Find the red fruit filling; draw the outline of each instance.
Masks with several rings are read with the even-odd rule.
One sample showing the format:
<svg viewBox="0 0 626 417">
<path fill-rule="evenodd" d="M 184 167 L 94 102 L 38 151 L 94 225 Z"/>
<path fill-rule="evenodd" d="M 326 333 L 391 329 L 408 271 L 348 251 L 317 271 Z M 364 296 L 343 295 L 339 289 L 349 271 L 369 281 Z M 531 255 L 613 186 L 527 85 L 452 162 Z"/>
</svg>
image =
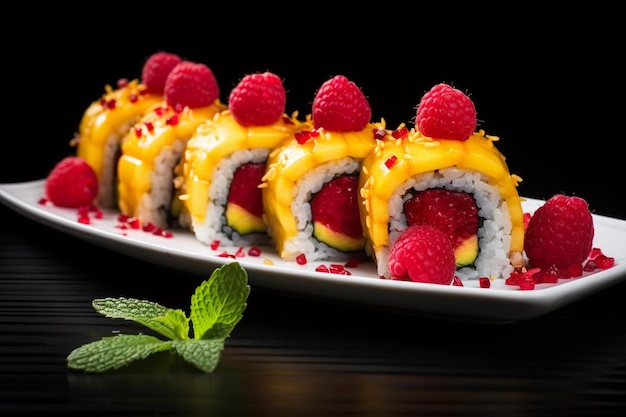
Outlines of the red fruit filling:
<svg viewBox="0 0 626 417">
<path fill-rule="evenodd" d="M 244 234 L 256 232 L 265 232 L 265 227 L 262 219 L 263 209 L 261 188 L 259 186 L 262 182 L 262 178 L 265 172 L 266 167 L 264 163 L 248 163 L 241 166 L 235 170 L 229 193 L 226 214 L 227 221 L 230 226 L 240 234 Z"/>
<path fill-rule="evenodd" d="M 313 196 L 310 202 L 314 227 L 314 234 L 316 238 L 334 248 L 344 251 L 354 251 L 362 249 L 365 243 L 359 214 L 357 197 L 358 183 L 358 176 L 352 175 L 345 175 L 333 179 L 325 184 L 320 191 Z"/>
</svg>

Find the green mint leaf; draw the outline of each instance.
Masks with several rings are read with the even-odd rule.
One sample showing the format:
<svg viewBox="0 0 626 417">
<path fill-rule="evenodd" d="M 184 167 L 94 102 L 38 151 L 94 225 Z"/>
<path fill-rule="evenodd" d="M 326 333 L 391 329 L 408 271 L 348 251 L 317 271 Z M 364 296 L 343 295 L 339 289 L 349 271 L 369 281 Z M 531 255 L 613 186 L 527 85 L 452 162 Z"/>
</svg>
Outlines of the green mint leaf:
<svg viewBox="0 0 626 417">
<path fill-rule="evenodd" d="M 178 341 L 173 341 L 172 344 L 173 349 L 186 361 L 194 365 L 199 369 L 205 372 L 209 373 L 214 371 L 218 364 L 220 359 L 221 353 L 224 348 L 224 339 L 214 339 L 212 340 L 200 340 Z"/>
<path fill-rule="evenodd" d="M 77 370 L 83 370 L 87 372 L 100 372 L 116 369 L 126 365 L 136 360 L 145 358 L 151 354 L 162 351 L 171 350 L 171 342 L 163 341 L 152 336 L 144 335 L 119 335 L 104 338 L 100 340 L 82 346 L 72 351 L 67 358 L 68 367 Z"/>
<path fill-rule="evenodd" d="M 216 323 L 202 335 L 202 339 L 226 339 L 230 334 L 234 326 L 230 324 L 222 323 Z"/>
<path fill-rule="evenodd" d="M 128 298 L 112 298 L 96 299 L 91 303 L 96 310 L 109 318 L 120 318 L 137 322 L 171 339 L 170 341 L 164 341 L 149 335 L 123 335 L 108 337 L 82 346 L 72 351 L 67 358 L 68 368 L 90 372 L 100 372 L 116 369 L 160 351 L 173 350 L 185 360 L 205 372 L 212 372 L 218 364 L 226 339 L 240 320 L 247 305 L 247 298 L 250 292 L 247 273 L 238 262 L 232 262 L 214 270 L 209 279 L 201 283 L 191 298 L 191 315 L 189 319 L 182 310 L 167 308 L 153 302 Z M 189 338 L 190 322 L 194 328 L 194 339 Z"/>
<path fill-rule="evenodd" d="M 250 292 L 247 273 L 237 261 L 225 264 L 214 270 L 209 279 L 201 283 L 191 298 L 191 312 L 190 316 L 194 331 L 194 339 L 226 338 L 241 319 L 247 304 L 247 298 Z M 209 331 L 218 323 L 220 323 L 213 332 Z"/>
<path fill-rule="evenodd" d="M 176 340 L 184 340 L 189 338 L 189 320 L 182 310 L 177 310 L 169 309 L 153 302 L 122 297 L 120 298 L 107 298 L 94 300 L 92 304 L 96 311 L 110 318 L 118 318 L 135 321 L 159 333 L 168 338 Z"/>
</svg>

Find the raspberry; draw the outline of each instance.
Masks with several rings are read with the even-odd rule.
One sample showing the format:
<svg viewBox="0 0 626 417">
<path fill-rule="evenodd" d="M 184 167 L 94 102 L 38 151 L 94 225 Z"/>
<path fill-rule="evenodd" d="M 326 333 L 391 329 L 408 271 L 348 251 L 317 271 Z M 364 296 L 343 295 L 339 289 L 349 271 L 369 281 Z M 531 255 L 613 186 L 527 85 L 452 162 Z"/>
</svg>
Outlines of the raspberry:
<svg viewBox="0 0 626 417">
<path fill-rule="evenodd" d="M 450 240 L 443 232 L 434 226 L 426 225 L 413 225 L 407 227 L 391 247 L 387 264 L 391 279 L 409 281 L 449 285 L 453 282 L 456 269 L 455 257 Z"/>
<path fill-rule="evenodd" d="M 142 82 L 146 87 L 146 92 L 159 95 L 163 94 L 167 76 L 176 65 L 181 62 L 181 58 L 175 54 L 162 51 L 155 53 L 148 58 L 144 64 L 142 71 Z"/>
<path fill-rule="evenodd" d="M 524 248 L 529 261 L 529 265 L 534 268 L 565 267 L 583 262 L 591 252 L 594 234 L 593 218 L 588 208 L 587 202 L 582 198 L 574 196 L 566 196 L 562 194 L 556 194 L 537 209 L 530 219 L 525 233 Z"/>
<path fill-rule="evenodd" d="M 418 130 L 425 136 L 438 139 L 449 139 L 463 141 L 468 139 L 475 130 L 477 125 L 477 120 L 475 106 L 471 99 L 461 91 L 443 83 L 434 86 L 431 90 L 424 94 L 417 108 L 415 124 Z"/>
<path fill-rule="evenodd" d="M 368 101 L 358 86 L 343 75 L 338 75 L 323 83 L 317 92 L 312 105 L 312 118 L 316 128 L 323 128 L 327 130 L 340 132 L 357 131 L 363 130 L 371 118 L 371 108 Z"/>
<path fill-rule="evenodd" d="M 182 111 L 183 107 L 195 108 L 204 107 L 213 103 L 219 96 L 219 87 L 212 71 L 209 67 L 201 63 L 197 63 L 188 61 L 182 61 L 173 68 L 166 80 L 164 90 L 164 95 L 167 103 L 177 111 Z"/>
<path fill-rule="evenodd" d="M 452 245 L 458 267 L 472 264 L 478 255 L 478 237 L 479 223 L 478 208 L 472 195 L 465 192 L 434 188 L 419 192 L 407 199 L 403 205 L 408 225 L 419 224 L 426 224 L 437 227 L 447 235 Z"/>
<path fill-rule="evenodd" d="M 282 116 L 285 110 L 286 98 L 286 93 L 284 87 L 280 78 L 271 72 L 266 72 L 246 75 L 231 92 L 229 98 L 229 108 L 234 119 L 242 126 L 260 126 L 269 125 L 279 120 Z"/>
<path fill-rule="evenodd" d="M 84 159 L 73 156 L 69 156 L 58 162 L 47 177 L 45 184 L 45 190 L 48 200 L 58 207 L 73 208 L 77 208 L 90 205 L 97 195 L 99 185 L 97 176 L 94 170 Z"/>
</svg>

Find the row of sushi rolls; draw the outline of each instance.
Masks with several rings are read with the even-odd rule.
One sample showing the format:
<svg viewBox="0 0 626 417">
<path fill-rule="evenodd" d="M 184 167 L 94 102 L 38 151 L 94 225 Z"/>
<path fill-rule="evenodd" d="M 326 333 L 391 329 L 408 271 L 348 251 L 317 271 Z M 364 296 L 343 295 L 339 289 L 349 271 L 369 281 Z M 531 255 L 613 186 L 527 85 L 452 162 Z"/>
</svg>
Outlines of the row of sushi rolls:
<svg viewBox="0 0 626 417">
<path fill-rule="evenodd" d="M 415 119 L 389 128 L 384 119 L 373 121 L 370 105 L 361 88 L 343 74 L 331 77 L 316 90 L 310 112 L 286 114 L 286 94 L 281 77 L 269 71 L 245 74 L 231 91 L 226 102 L 221 99 L 219 86 L 210 67 L 167 51 L 159 51 L 146 58 L 139 78 L 119 80 L 115 86 L 106 85 L 104 93 L 87 107 L 70 144 L 73 154 L 57 164 L 46 179 L 44 203 L 63 207 L 116 209 L 122 217 L 159 230 L 187 229 L 213 253 L 223 248 L 272 248 L 283 261 L 301 264 L 318 261 L 336 265 L 356 265 L 360 262 L 373 262 L 379 278 L 458 286 L 475 279 L 485 288 L 498 278 L 521 289 L 534 289 L 536 284 L 578 277 L 612 266 L 612 259 L 593 246 L 594 220 L 583 198 L 556 194 L 533 214 L 525 213 L 517 189 L 522 178 L 509 172 L 504 155 L 495 147 L 499 138 L 477 128 L 476 108 L 468 95 L 447 83 L 436 84 L 417 102 Z M 563 227 L 558 216 L 569 219 Z"/>
</svg>

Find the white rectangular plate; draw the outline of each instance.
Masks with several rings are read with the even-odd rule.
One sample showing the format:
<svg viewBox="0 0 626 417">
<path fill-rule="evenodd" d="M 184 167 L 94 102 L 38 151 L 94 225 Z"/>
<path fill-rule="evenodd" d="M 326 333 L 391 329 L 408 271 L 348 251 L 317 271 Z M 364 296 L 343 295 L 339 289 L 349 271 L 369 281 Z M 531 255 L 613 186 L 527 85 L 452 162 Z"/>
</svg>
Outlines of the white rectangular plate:
<svg viewBox="0 0 626 417">
<path fill-rule="evenodd" d="M 373 262 L 364 262 L 353 268 L 347 268 L 351 275 L 344 275 L 316 272 L 315 268 L 321 264 L 330 266 L 330 262 L 312 262 L 305 265 L 283 261 L 271 247 L 263 247 L 259 257 L 246 254 L 235 259 L 248 271 L 250 285 L 365 307 L 451 320 L 497 324 L 536 318 L 626 279 L 626 221 L 603 216 L 594 215 L 595 236 L 594 247 L 598 247 L 608 256 L 616 258 L 614 267 L 575 279 L 563 279 L 555 284 L 540 284 L 533 290 L 520 290 L 514 286 L 507 286 L 502 279 L 493 281 L 490 288 L 480 288 L 477 281 L 466 281 L 462 287 L 384 280 L 377 277 Z M 215 250 L 197 240 L 190 230 L 173 230 L 174 237 L 166 238 L 138 230 L 120 228 L 116 210 L 104 210 L 102 219 L 92 218 L 90 224 L 78 223 L 76 210 L 38 204 L 43 192 L 45 179 L 20 183 L 0 184 L 0 201 L 12 209 L 31 219 L 94 244 L 150 262 L 208 277 L 213 269 L 233 260 L 219 255 L 224 252 L 236 254 L 238 247 L 221 247 Z M 524 211 L 532 212 L 545 202 L 535 199 L 524 199 Z"/>
</svg>

